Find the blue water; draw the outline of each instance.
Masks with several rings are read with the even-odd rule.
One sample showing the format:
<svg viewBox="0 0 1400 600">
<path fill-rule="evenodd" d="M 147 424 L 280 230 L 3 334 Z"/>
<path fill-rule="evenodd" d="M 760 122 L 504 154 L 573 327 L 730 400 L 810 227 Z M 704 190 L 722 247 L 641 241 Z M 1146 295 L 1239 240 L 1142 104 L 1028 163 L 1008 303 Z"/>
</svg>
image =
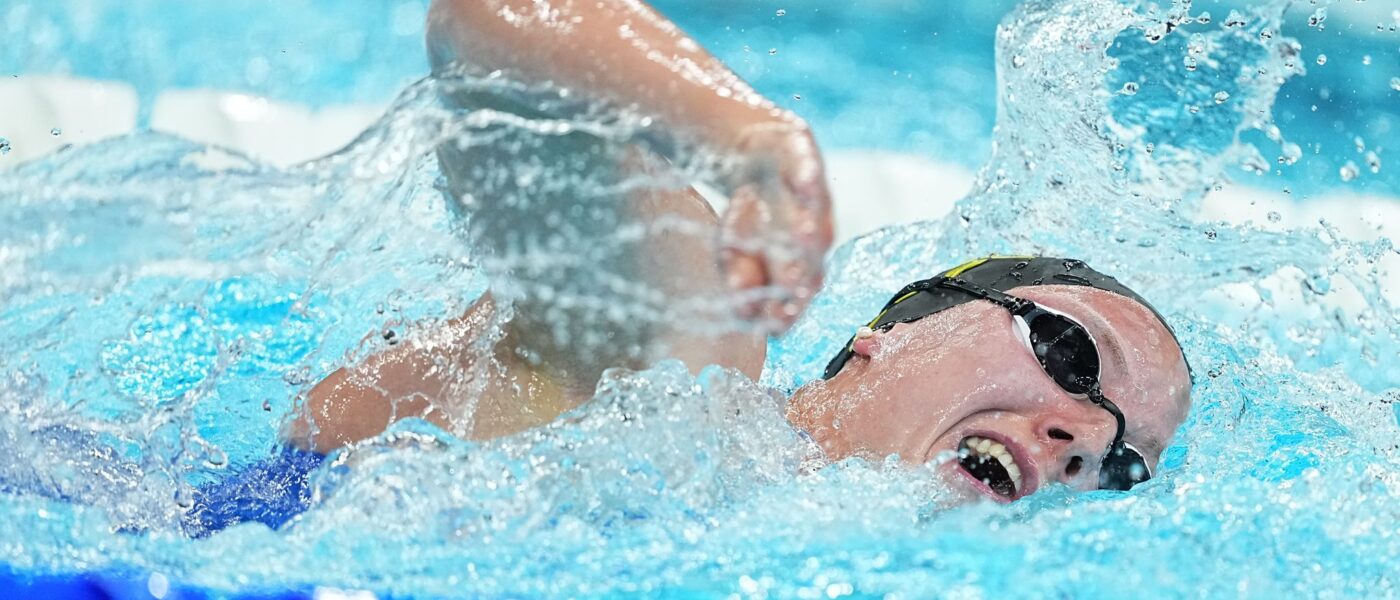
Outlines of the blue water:
<svg viewBox="0 0 1400 600">
<path fill-rule="evenodd" d="M 996 99 L 993 45 L 996 24 L 1016 2 L 1003 0 L 931 6 L 917 0 L 718 3 L 664 0 L 654 4 L 770 98 L 813 121 L 819 140 L 826 148 L 878 148 L 912 152 L 977 169 L 988 152 Z M 33 0 L 13 0 L 0 10 L 0 29 L 10 41 L 0 55 L 0 74 L 62 73 L 135 83 L 147 117 L 157 94 L 164 89 L 200 87 L 238 90 L 314 106 L 345 103 L 385 103 L 428 70 L 421 40 L 426 0 L 342 2 L 330 0 L 292 0 L 271 5 L 140 0 L 118 3 Z M 1400 74 L 1395 8 L 1380 0 L 1337 5 L 1320 29 L 1307 23 L 1318 4 L 1298 2 L 1282 30 L 1305 48 L 1298 61 L 1310 74 L 1285 83 L 1274 106 L 1273 120 L 1304 153 L 1295 165 L 1279 165 L 1277 143 L 1261 142 L 1272 178 L 1239 171 L 1228 174 L 1244 183 L 1306 197 L 1337 189 L 1392 195 L 1400 186 L 1400 170 L 1369 171 L 1366 152 L 1383 150 L 1400 129 L 1400 93 L 1389 81 Z M 1249 7 L 1250 1 L 1201 0 L 1194 3 L 1193 15 L 1209 14 L 1215 24 L 1224 24 L 1230 11 Z M 1343 183 L 1339 170 L 1350 161 L 1358 167 L 1358 178 Z M 1318 54 L 1327 56 L 1326 65 L 1316 65 Z M 1185 46 L 1182 35 L 1168 42 Z M 1356 138 L 1368 143 L 1357 152 Z"/>
<path fill-rule="evenodd" d="M 440 108 L 437 93 L 460 85 L 510 91 L 508 81 L 424 80 L 415 3 L 368 5 L 299 1 L 266 8 L 282 18 L 157 1 L 106 7 L 18 2 L 3 17 L 19 50 L 0 54 L 0 66 L 22 74 L 57 70 L 132 81 L 148 99 L 163 86 L 217 85 L 313 103 L 398 98 L 383 120 L 344 153 L 283 171 L 166 136 L 142 134 L 65 152 L 0 175 L 0 499 L 0 563 L 23 574 L 111 573 L 123 581 L 158 577 L 222 594 L 329 586 L 403 596 L 629 595 L 1114 597 L 1131 588 L 1155 597 L 1394 596 L 1400 541 L 1399 321 L 1377 275 L 1398 259 L 1390 240 L 1351 241 L 1321 227 L 1281 233 L 1194 220 L 1202 193 L 1228 177 L 1305 196 L 1341 191 L 1396 193 L 1394 167 L 1340 181 L 1340 164 L 1365 162 L 1352 137 L 1381 154 L 1396 113 L 1397 34 L 1337 16 L 1375 3 L 1335 3 L 1321 33 L 1301 5 L 1281 23 L 1267 6 L 1226 27 L 1228 6 L 1196 1 L 1188 10 L 1213 16 L 1152 41 L 1170 7 L 1124 12 L 1114 0 L 1081 0 L 933 11 L 921 3 L 752 5 L 730 12 L 661 3 L 761 89 L 809 118 L 827 146 L 895 148 L 983 166 L 977 186 L 947 219 L 886 229 L 837 250 L 827 288 L 787 336 L 774 340 L 761 385 L 718 369 L 694 378 L 676 363 L 608 375 L 593 400 L 551 426 L 490 443 L 469 443 L 412 422 L 316 473 L 314 507 L 281 531 L 250 524 L 192 541 L 178 525 L 194 488 L 268 456 L 297 395 L 324 372 L 381 348 L 385 328 L 411 334 L 463 309 L 486 285 L 439 191 L 431 149 L 446 137 L 487 144 L 486 130 Z M 1194 410 L 1153 481 L 1128 493 L 1049 490 L 1010 506 L 943 507 L 944 495 L 927 471 L 853 460 L 828 466 L 784 421 L 778 394 L 812 378 L 851 326 L 901 284 L 975 254 L 1030 251 L 1081 257 L 1139 288 L 1175 325 L 1197 374 Z M 576 118 L 626 139 L 638 120 L 587 114 Z M 1220 290 L 1245 289 L 1262 300 L 1242 316 Z M 1273 277 L 1300 290 L 1292 301 L 1260 280 Z M 1294 166 L 1277 162 L 1285 142 L 1304 149 Z M 200 28 L 208 17 L 253 28 Z M 199 51 L 152 53 L 188 40 Z M 267 65 L 250 68 L 253 45 Z"/>
</svg>

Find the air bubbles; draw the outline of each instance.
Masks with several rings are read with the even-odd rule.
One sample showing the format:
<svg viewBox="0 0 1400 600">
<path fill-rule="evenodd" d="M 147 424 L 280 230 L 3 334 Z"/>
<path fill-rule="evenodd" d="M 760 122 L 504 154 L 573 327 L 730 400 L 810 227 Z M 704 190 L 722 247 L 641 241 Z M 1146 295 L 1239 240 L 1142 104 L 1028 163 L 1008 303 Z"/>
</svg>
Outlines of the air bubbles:
<svg viewBox="0 0 1400 600">
<path fill-rule="evenodd" d="M 782 17 L 786 16 L 787 12 L 785 9 L 777 9 L 775 13 L 776 18 L 777 17 Z"/>
<path fill-rule="evenodd" d="M 1216 104 L 1218 105 L 1223 104 L 1230 99 L 1230 94 L 1224 91 L 1220 91 L 1215 93 L 1213 97 Z"/>
<path fill-rule="evenodd" d="M 1298 162 L 1304 152 L 1298 144 L 1288 142 L 1281 145 L 1281 154 L 1278 159 L 1278 163 L 1286 165 L 1292 165 Z"/>
<path fill-rule="evenodd" d="M 53 127 L 50 131 L 51 136 L 57 137 L 62 135 L 62 129 L 58 127 Z"/>
<path fill-rule="evenodd" d="M 1372 64 L 1372 58 L 1370 54 L 1362 56 L 1362 62 L 1363 66 L 1368 66 Z"/>
<path fill-rule="evenodd" d="M 0 156 L 9 154 L 12 149 L 10 141 L 6 138 L 0 136 Z"/>
<path fill-rule="evenodd" d="M 793 96 L 792 96 L 794 100 L 800 101 L 804 98 L 799 94 L 793 94 Z"/>
<path fill-rule="evenodd" d="M 1327 55 L 1320 53 L 1316 59 L 1316 63 L 1320 66 L 1327 64 L 1328 59 Z"/>
<path fill-rule="evenodd" d="M 1217 231 L 1212 228 L 1204 230 L 1205 237 L 1209 240 L 1213 241 L 1217 239 L 1218 235 Z"/>
<path fill-rule="evenodd" d="M 1208 24 L 1212 22 L 1212 17 L 1210 12 L 1206 11 L 1201 13 L 1196 19 L 1199 24 Z"/>
<path fill-rule="evenodd" d="M 1400 91 L 1400 77 L 1394 77 L 1390 79 L 1389 84 L 1392 90 Z"/>
<path fill-rule="evenodd" d="M 779 52 L 777 48 L 771 48 L 767 51 L 770 56 L 775 55 Z"/>
<path fill-rule="evenodd" d="M 1017 69 L 1024 67 L 1026 63 L 1026 58 L 1019 54 L 1012 56 L 1012 66 Z"/>
<path fill-rule="evenodd" d="M 1342 181 L 1347 182 L 1353 181 L 1359 174 L 1359 168 L 1353 161 L 1349 161 L 1339 169 L 1339 173 Z"/>
<path fill-rule="evenodd" d="M 1233 28 L 1247 26 L 1248 22 L 1241 13 L 1236 10 L 1231 10 L 1228 15 L 1224 23 L 1225 28 Z"/>
<path fill-rule="evenodd" d="M 1366 153 L 1365 158 L 1367 166 L 1371 173 L 1376 174 L 1380 172 L 1381 166 L 1381 160 L 1377 152 L 1371 151 Z"/>
<path fill-rule="evenodd" d="M 1139 90 L 1139 84 L 1135 82 L 1127 82 L 1122 87 L 1119 93 L 1123 95 L 1130 96 L 1136 95 Z"/>
<path fill-rule="evenodd" d="M 1282 215 L 1277 211 L 1269 211 L 1267 214 L 1267 220 L 1271 223 L 1279 223 L 1282 219 Z"/>
</svg>

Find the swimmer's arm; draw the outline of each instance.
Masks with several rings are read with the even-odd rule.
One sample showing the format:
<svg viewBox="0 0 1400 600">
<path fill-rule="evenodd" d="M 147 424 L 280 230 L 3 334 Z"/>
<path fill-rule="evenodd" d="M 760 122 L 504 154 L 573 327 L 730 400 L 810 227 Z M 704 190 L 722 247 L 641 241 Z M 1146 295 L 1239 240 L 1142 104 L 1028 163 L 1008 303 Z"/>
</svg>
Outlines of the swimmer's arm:
<svg viewBox="0 0 1400 600">
<path fill-rule="evenodd" d="M 526 387 L 534 393 L 506 393 L 481 361 L 501 360 L 474 348 L 487 330 L 496 308 L 489 294 L 477 300 L 465 314 L 420 331 L 409 339 L 374 354 L 359 363 L 338 369 L 311 388 L 283 435 L 285 441 L 300 448 L 324 453 L 378 435 L 397 420 L 420 417 L 443 429 L 473 439 L 489 439 L 539 425 L 570 406 L 554 406 L 565 399 L 563 395 L 537 385 Z M 473 412 L 465 413 L 444 402 L 468 396 L 467 385 L 478 399 Z M 531 381 L 528 370 L 512 366 L 510 372 L 525 381 Z"/>
<path fill-rule="evenodd" d="M 730 204 L 721 222 L 724 247 L 720 249 L 727 285 L 736 292 L 774 285 L 792 296 L 749 307 L 751 317 L 763 317 L 781 329 L 791 324 L 821 283 L 823 258 L 832 241 L 830 202 L 821 158 L 808 126 L 798 117 L 767 100 L 655 10 L 636 0 L 541 1 L 537 0 L 433 0 L 427 23 L 427 48 L 435 71 L 463 61 L 487 70 L 505 69 L 531 80 L 550 81 L 584 96 L 623 105 L 633 105 L 660 118 L 662 128 L 695 138 L 724 152 L 749 159 L 759 169 L 749 169 L 730 185 Z M 794 252 L 773 252 L 772 239 L 785 238 Z"/>
<path fill-rule="evenodd" d="M 535 0 L 433 0 L 427 23 L 427 47 L 435 71 L 461 61 L 489 70 L 505 69 L 534 81 L 548 81 L 598 99 L 626 105 L 636 104 L 666 120 L 668 125 L 688 130 L 710 142 L 738 146 L 747 126 L 789 126 L 794 129 L 806 129 L 795 116 L 764 98 L 672 23 L 645 4 L 634 0 L 543 1 Z"/>
</svg>

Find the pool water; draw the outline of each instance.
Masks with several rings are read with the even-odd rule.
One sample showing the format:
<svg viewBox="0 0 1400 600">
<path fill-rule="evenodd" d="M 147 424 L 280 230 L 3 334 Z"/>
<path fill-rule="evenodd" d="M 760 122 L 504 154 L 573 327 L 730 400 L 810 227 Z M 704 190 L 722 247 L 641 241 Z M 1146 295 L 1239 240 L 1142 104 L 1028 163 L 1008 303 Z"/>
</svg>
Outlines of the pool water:
<svg viewBox="0 0 1400 600">
<path fill-rule="evenodd" d="M 769 5 L 728 12 L 659 3 L 762 90 L 810 119 L 824 144 L 923 153 L 982 165 L 974 189 L 946 218 L 884 229 L 839 248 L 830 259 L 828 286 L 789 333 L 773 341 L 761 382 L 716 369 L 693 378 L 677 363 L 605 376 L 594 399 L 553 425 L 489 443 L 468 443 L 419 422 L 404 422 L 376 442 L 336 456 L 313 476 L 313 507 L 280 531 L 252 523 L 194 540 L 179 526 L 195 489 L 276 453 L 277 432 L 309 384 L 336 367 L 457 313 L 485 290 L 484 265 L 461 241 L 464 214 L 443 200 L 432 150 L 440 143 L 489 144 L 503 123 L 444 109 L 438 95 L 461 86 L 519 97 L 509 77 L 422 79 L 420 4 L 286 3 L 276 19 L 258 19 L 255 41 L 293 52 L 255 68 L 228 32 L 188 33 L 201 18 L 250 19 L 221 9 L 154 2 L 107 7 L 19 2 L 5 25 L 32 33 L 0 65 L 19 73 L 53 68 L 132 81 L 146 98 L 164 86 L 222 85 L 313 104 L 399 93 L 384 117 L 342 153 L 284 169 L 166 135 L 144 133 L 67 150 L 0 174 L 0 523 L 0 563 L 21 577 L 104 577 L 157 596 L 362 590 L 389 597 L 663 595 L 970 597 L 1115 596 L 1130 588 L 1151 596 L 1395 596 L 1400 538 L 1400 330 L 1393 282 L 1400 258 L 1388 236 L 1346 236 L 1327 220 L 1298 230 L 1200 219 L 1204 195 L 1231 178 L 1306 201 L 1343 192 L 1395 196 L 1400 187 L 1383 154 L 1397 116 L 1400 36 L 1380 2 L 1250 6 L 1198 1 L 1156 6 L 1105 0 L 1050 0 L 1000 8 L 930 9 L 920 3 Z M 1196 372 L 1195 408 L 1153 480 L 1129 493 L 1047 490 L 1017 504 L 949 507 L 930 470 L 855 459 L 828 465 L 782 417 L 782 394 L 815 377 L 851 327 L 902 284 L 975 255 L 1031 252 L 1078 257 L 1138 288 L 1175 326 Z M 637 114 L 582 110 L 565 125 L 626 141 L 646 125 Z M 154 62 L 102 60 L 116 43 L 148 49 L 197 39 L 200 49 Z M 544 173 L 589 195 L 603 193 L 598 181 Z M 683 174 L 709 177 L 702 152 Z M 557 90 L 526 95 L 552 107 Z M 297 37 L 340 40 L 318 49 Z M 557 122 L 528 135 L 557 136 Z M 111 26 L 118 36 L 82 34 Z"/>
</svg>

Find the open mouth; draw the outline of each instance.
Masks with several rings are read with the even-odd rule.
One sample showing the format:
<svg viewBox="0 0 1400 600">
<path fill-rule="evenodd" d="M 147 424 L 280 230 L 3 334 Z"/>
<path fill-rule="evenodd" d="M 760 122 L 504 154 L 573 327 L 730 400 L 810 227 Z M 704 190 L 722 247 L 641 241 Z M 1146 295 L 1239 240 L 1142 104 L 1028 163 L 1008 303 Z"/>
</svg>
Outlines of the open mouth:
<svg viewBox="0 0 1400 600">
<path fill-rule="evenodd" d="M 1007 499 L 1016 499 L 1018 490 L 1023 488 L 1022 474 L 1009 450 L 1002 444 L 993 440 L 976 436 L 969 436 L 961 442 L 958 452 L 958 464 L 976 479 L 984 483 L 995 493 Z"/>
</svg>

